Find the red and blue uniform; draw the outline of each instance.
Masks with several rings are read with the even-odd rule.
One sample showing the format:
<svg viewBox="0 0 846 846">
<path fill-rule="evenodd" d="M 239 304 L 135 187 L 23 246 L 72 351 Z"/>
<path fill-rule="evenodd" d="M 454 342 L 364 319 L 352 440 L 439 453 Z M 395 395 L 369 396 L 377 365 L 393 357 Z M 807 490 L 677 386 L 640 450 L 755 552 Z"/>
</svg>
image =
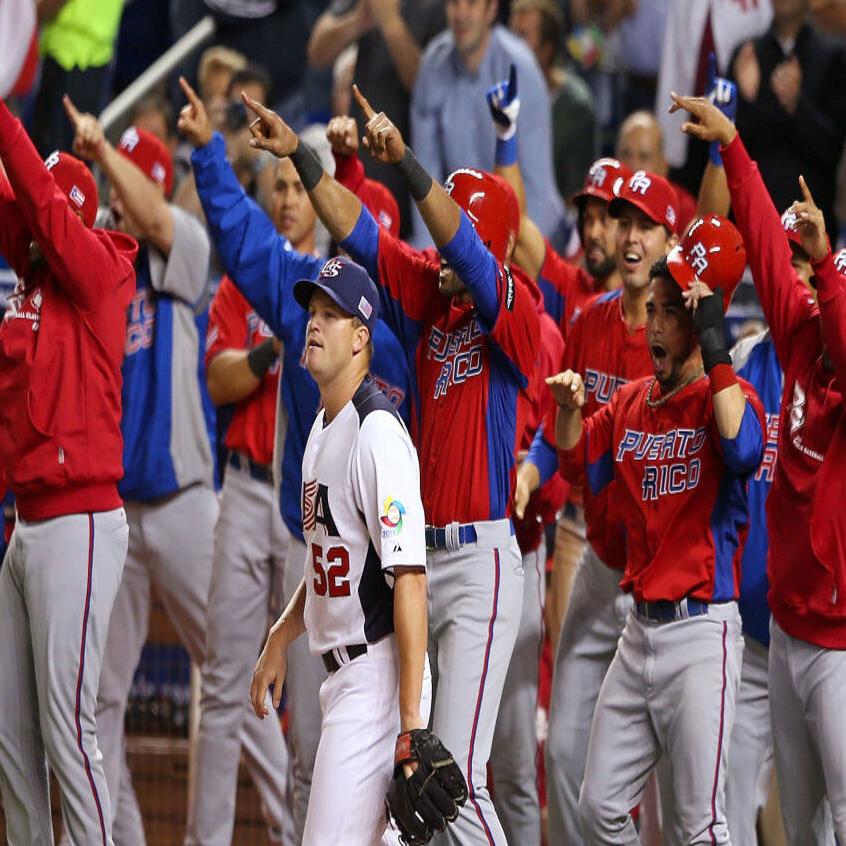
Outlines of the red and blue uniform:
<svg viewBox="0 0 846 846">
<path fill-rule="evenodd" d="M 565 478 L 584 485 L 594 497 L 614 482 L 614 505 L 625 526 L 627 559 L 621 587 L 638 601 L 680 600 L 689 597 L 709 602 L 723 602 L 737 599 L 740 576 L 740 564 L 748 520 L 747 483 L 762 461 L 766 428 L 761 402 L 749 384 L 739 379 L 747 401 L 737 436 L 731 440 L 721 436 L 716 425 L 710 382 L 703 376 L 653 409 L 646 402 L 651 386 L 654 401 L 660 399 L 660 390 L 650 377 L 620 387 L 608 404 L 585 421 L 580 441 L 571 449 L 559 452 Z"/>
<path fill-rule="evenodd" d="M 510 515 L 516 449 L 523 429 L 517 396 L 526 389 L 537 360 L 538 317 L 528 290 L 486 250 L 463 211 L 458 232 L 439 252 L 465 283 L 474 301 L 468 305 L 442 296 L 438 290 L 440 263 L 435 255 L 414 250 L 379 226 L 364 207 L 355 227 L 341 246 L 369 272 L 380 288 L 381 318 L 393 329 L 407 356 L 415 387 L 413 433 L 419 453 L 425 457 L 421 467 L 423 502 L 428 523 L 440 526 L 455 521 L 464 523 L 502 519 Z"/>
<path fill-rule="evenodd" d="M 594 296 L 574 322 L 565 349 L 561 369 L 577 371 L 584 380 L 586 401 L 581 413 L 585 419 L 603 408 L 618 389 L 629 382 L 651 374 L 652 366 L 646 342 L 645 325 L 632 330 L 627 325 L 622 306 L 623 288 Z M 610 567 L 621 570 L 625 567 L 626 557 L 624 529 L 620 518 L 612 515 L 610 507 L 612 485 L 595 494 L 587 488 L 583 492 L 587 538 L 600 560 Z M 541 435 L 536 435 L 528 459 L 537 466 L 543 482 L 559 468 L 554 441 L 555 433 L 555 408 L 553 404 L 547 414 Z"/>
<path fill-rule="evenodd" d="M 255 390 L 235 406 L 225 437 L 225 445 L 227 449 L 245 453 L 256 463 L 269 466 L 272 462 L 275 430 L 277 395 L 281 368 L 278 358 L 268 370 Z M 205 362 L 207 369 L 215 355 L 227 349 L 251 349 L 273 337 L 272 331 L 256 313 L 228 276 L 224 276 L 210 307 L 209 328 L 206 340 Z"/>
<path fill-rule="evenodd" d="M 538 274 L 537 284 L 543 295 L 546 312 L 558 323 L 562 334 L 566 339 L 573 323 L 589 300 L 602 290 L 601 284 L 587 273 L 583 268 L 567 261 L 546 240 L 544 262 Z"/>
</svg>

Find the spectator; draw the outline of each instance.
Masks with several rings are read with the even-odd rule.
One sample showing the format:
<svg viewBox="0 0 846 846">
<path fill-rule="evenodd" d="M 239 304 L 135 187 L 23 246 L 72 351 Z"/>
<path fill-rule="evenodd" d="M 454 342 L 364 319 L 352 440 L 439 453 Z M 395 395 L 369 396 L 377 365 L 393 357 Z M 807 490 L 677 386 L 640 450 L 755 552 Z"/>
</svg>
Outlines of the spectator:
<svg viewBox="0 0 846 846">
<path fill-rule="evenodd" d="M 245 68 L 248 62 L 242 54 L 228 48 L 217 46 L 206 50 L 201 57 L 198 72 L 200 95 L 205 105 L 213 126 L 217 131 L 222 131 L 225 121 L 227 94 L 233 74 Z"/>
<path fill-rule="evenodd" d="M 83 111 L 98 114 L 108 102 L 111 63 L 124 0 L 70 0 L 66 4 L 58 0 L 43 6 L 59 10 L 55 17 L 43 26 L 40 45 L 42 57 L 41 77 L 33 121 L 33 140 L 43 156 L 56 149 L 69 151 L 73 138 L 73 131 L 64 114 L 62 98 L 66 93 Z"/>
<path fill-rule="evenodd" d="M 534 56 L 524 42 L 495 21 L 497 12 L 497 0 L 446 0 L 447 29 L 431 42 L 424 53 L 412 98 L 412 145 L 421 164 L 436 180 L 443 180 L 453 169 L 470 166 L 490 170 L 494 168 L 495 136 L 490 131 L 490 120 L 485 95 L 488 88 L 508 76 L 512 63 L 517 67 L 521 105 L 518 127 L 518 158 L 526 183 L 526 193 L 529 214 L 547 236 L 552 234 L 561 221 L 563 210 L 555 185 L 552 160 L 549 99 L 542 73 Z M 423 229 L 415 228 L 417 244 L 429 243 Z"/>
<path fill-rule="evenodd" d="M 669 167 L 664 153 L 664 142 L 661 127 L 654 115 L 646 111 L 638 111 L 629 116 L 620 127 L 616 151 L 617 158 L 625 164 L 633 171 L 646 169 L 667 179 Z M 685 187 L 669 180 L 677 195 L 679 203 L 679 216 L 678 231 L 681 233 L 696 213 L 696 200 Z"/>
<path fill-rule="evenodd" d="M 356 43 L 358 50 L 353 70 L 353 80 L 389 115 L 406 138 L 409 133 L 410 96 L 418 71 L 422 49 L 444 28 L 443 0 L 332 0 L 326 12 L 316 21 L 308 47 L 309 62 L 313 68 L 330 67 L 348 46 Z M 394 168 L 386 168 L 367 155 L 363 160 L 366 175 L 385 183 L 395 196 L 399 205 L 403 236 L 408 236 L 410 220 L 410 201 L 404 182 Z M 353 103 L 351 115 L 363 126 L 364 121 L 357 104 Z"/>
<path fill-rule="evenodd" d="M 598 131 L 590 90 L 578 75 L 567 71 L 559 62 L 559 53 L 562 42 L 562 13 L 555 0 L 513 0 L 508 28 L 524 39 L 534 53 L 545 79 L 550 96 L 552 129 L 553 160 L 558 191 L 563 198 L 568 198 L 581 187 L 584 175 L 596 156 L 599 144 Z"/>
<path fill-rule="evenodd" d="M 739 92 L 737 124 L 751 158 L 757 162 L 768 190 L 777 208 L 789 206 L 796 194 L 796 180 L 799 174 L 804 176 L 824 216 L 830 239 L 836 240 L 834 201 L 837 169 L 846 136 L 846 48 L 842 41 L 821 33 L 809 20 L 810 0 L 773 0 L 773 23 L 766 33 L 751 41 L 746 41 L 735 53 L 731 66 Z"/>
<path fill-rule="evenodd" d="M 669 165 L 675 170 L 685 172 L 676 174 L 692 192 L 696 190 L 707 158 L 703 145 L 694 145 L 689 152 L 687 136 L 679 132 L 676 122 L 666 111 L 671 91 L 701 94 L 706 91 L 709 54 L 713 52 L 716 58 L 716 73 L 727 76 L 730 57 L 739 43 L 763 32 L 769 24 L 772 14 L 770 0 L 756 0 L 752 2 L 724 2 L 720 0 L 700 0 L 692 3 L 685 0 L 673 0 L 669 5 L 660 68 L 656 112 L 665 137 L 665 152 Z M 690 167 L 685 167 L 690 157 Z"/>
</svg>

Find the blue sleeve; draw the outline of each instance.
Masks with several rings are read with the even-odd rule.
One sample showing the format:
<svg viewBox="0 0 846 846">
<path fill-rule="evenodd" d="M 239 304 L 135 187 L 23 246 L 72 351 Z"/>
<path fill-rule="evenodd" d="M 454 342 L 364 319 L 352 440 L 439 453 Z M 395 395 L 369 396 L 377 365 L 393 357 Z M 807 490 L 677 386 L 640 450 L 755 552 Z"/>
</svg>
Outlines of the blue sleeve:
<svg viewBox="0 0 846 846">
<path fill-rule="evenodd" d="M 551 446 L 544 436 L 544 424 L 542 423 L 536 431 L 527 456 L 525 460 L 535 465 L 538 470 L 540 477 L 539 488 L 546 484 L 558 469 L 559 464 L 556 450 Z"/>
<path fill-rule="evenodd" d="M 215 133 L 209 145 L 194 150 L 191 158 L 198 192 L 207 220 L 211 236 L 228 274 L 256 312 L 282 342 L 290 342 L 290 322 L 298 320 L 300 307 L 293 299 L 292 286 L 298 279 L 316 277 L 322 264 L 316 257 L 300 254 L 290 249 L 287 241 L 277 233 L 269 217 L 244 191 L 226 158 L 224 141 L 220 133 Z"/>
<path fill-rule="evenodd" d="M 489 333 L 496 324 L 500 306 L 497 282 L 500 272 L 497 262 L 482 243 L 466 214 L 462 210 L 460 223 L 456 233 L 450 242 L 442 247 L 439 251 L 448 264 L 455 270 L 470 292 L 484 327 Z"/>
<path fill-rule="evenodd" d="M 735 438 L 729 439 L 720 436 L 720 440 L 724 462 L 728 469 L 737 475 L 745 475 L 754 471 L 760 464 L 763 457 L 764 435 L 760 421 L 751 402 L 747 399 L 739 431 Z"/>
<path fill-rule="evenodd" d="M 366 269 L 371 278 L 378 283 L 378 254 L 379 236 L 378 225 L 369 210 L 362 203 L 360 215 L 350 235 L 339 244 L 356 262 Z"/>
</svg>

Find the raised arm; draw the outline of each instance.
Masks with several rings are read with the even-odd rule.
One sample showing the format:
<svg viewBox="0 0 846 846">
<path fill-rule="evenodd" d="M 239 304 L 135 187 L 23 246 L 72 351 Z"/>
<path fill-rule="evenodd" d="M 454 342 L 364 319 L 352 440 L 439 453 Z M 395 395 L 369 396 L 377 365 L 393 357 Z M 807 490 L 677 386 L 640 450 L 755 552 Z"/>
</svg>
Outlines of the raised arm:
<svg viewBox="0 0 846 846">
<path fill-rule="evenodd" d="M 365 0 L 359 0 L 348 12 L 339 15 L 329 10 L 325 11 L 315 22 L 307 47 L 308 62 L 311 67 L 318 69 L 329 68 L 345 48 L 352 44 L 373 27 L 373 22 L 368 12 Z"/>
<path fill-rule="evenodd" d="M 277 232 L 265 212 L 247 196 L 227 160 L 223 138 L 212 130 L 202 102 L 185 80 L 179 80 L 190 102 L 180 113 L 179 128 L 195 147 L 191 157 L 197 187 L 213 241 L 229 275 L 260 317 L 269 325 L 275 336 L 284 341 L 287 335 L 286 316 L 289 310 L 300 308 L 292 301 L 286 285 L 299 279 L 316 275 L 320 265 L 319 259 L 290 251 L 287 243 Z"/>
<path fill-rule="evenodd" d="M 539 276 L 546 256 L 546 243 L 542 232 L 527 212 L 525 187 L 518 159 L 517 131 L 520 102 L 518 94 L 518 80 L 516 66 L 512 63 L 508 80 L 503 80 L 490 88 L 486 95 L 497 139 L 495 151 L 495 172 L 511 186 L 517 196 L 520 213 L 520 228 L 513 258 L 514 262 L 536 281 Z"/>
<path fill-rule="evenodd" d="M 28 255 L 29 235 L 16 201 L 14 193 L 3 168 L 2 159 L 0 157 L 0 252 L 19 276 L 24 274 Z"/>
<path fill-rule="evenodd" d="M 826 233 L 824 216 L 816 205 L 804 178 L 800 176 L 800 186 L 804 199 L 792 205 L 791 210 L 796 217 L 798 230 L 802 240 L 802 245 L 811 260 L 817 285 L 819 307 L 826 352 L 830 358 L 840 385 L 846 385 L 846 249 L 833 256 Z"/>
<path fill-rule="evenodd" d="M 780 214 L 775 208 L 755 164 L 750 159 L 734 126 L 715 106 L 703 98 L 684 97 L 672 93 L 674 102 L 670 110 L 685 109 L 694 117 L 682 125 L 682 131 L 702 140 L 719 142 L 737 224 L 742 234 L 758 295 L 780 358 L 785 361 L 789 355 L 789 343 L 794 327 L 808 316 L 808 297 L 807 290 L 792 268 L 790 248 L 782 226 Z"/>
<path fill-rule="evenodd" d="M 89 228 L 73 211 L 18 120 L 12 116 L 4 102 L 0 99 L 0 155 L 16 200 L 22 222 L 39 247 L 56 279 L 70 297 L 84 310 L 96 311 L 106 302 L 121 282 L 134 273 L 132 266 L 133 253 L 119 252 L 113 242 Z"/>
<path fill-rule="evenodd" d="M 145 175 L 139 167 L 119 152 L 106 138 L 101 125 L 94 115 L 78 111 L 69 96 L 65 95 L 63 99 L 65 110 L 75 132 L 73 147 L 75 153 L 83 159 L 92 160 L 98 164 L 115 190 L 125 211 L 136 227 L 140 238 L 150 242 L 165 256 L 169 255 L 173 244 L 174 232 L 173 215 L 162 190 Z"/>
</svg>

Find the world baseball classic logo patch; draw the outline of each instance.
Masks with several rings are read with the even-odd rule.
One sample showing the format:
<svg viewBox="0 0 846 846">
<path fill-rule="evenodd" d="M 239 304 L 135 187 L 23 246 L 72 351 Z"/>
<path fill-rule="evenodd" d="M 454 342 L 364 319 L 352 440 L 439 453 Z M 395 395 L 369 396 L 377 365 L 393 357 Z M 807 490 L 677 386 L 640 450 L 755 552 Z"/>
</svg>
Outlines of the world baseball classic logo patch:
<svg viewBox="0 0 846 846">
<path fill-rule="evenodd" d="M 382 537 L 387 537 L 393 535 L 397 535 L 402 531 L 403 523 L 403 518 L 406 512 L 404 505 L 398 500 L 391 497 L 387 497 L 384 503 L 382 516 L 380 517 L 380 521 L 383 527 L 382 532 Z"/>
</svg>

